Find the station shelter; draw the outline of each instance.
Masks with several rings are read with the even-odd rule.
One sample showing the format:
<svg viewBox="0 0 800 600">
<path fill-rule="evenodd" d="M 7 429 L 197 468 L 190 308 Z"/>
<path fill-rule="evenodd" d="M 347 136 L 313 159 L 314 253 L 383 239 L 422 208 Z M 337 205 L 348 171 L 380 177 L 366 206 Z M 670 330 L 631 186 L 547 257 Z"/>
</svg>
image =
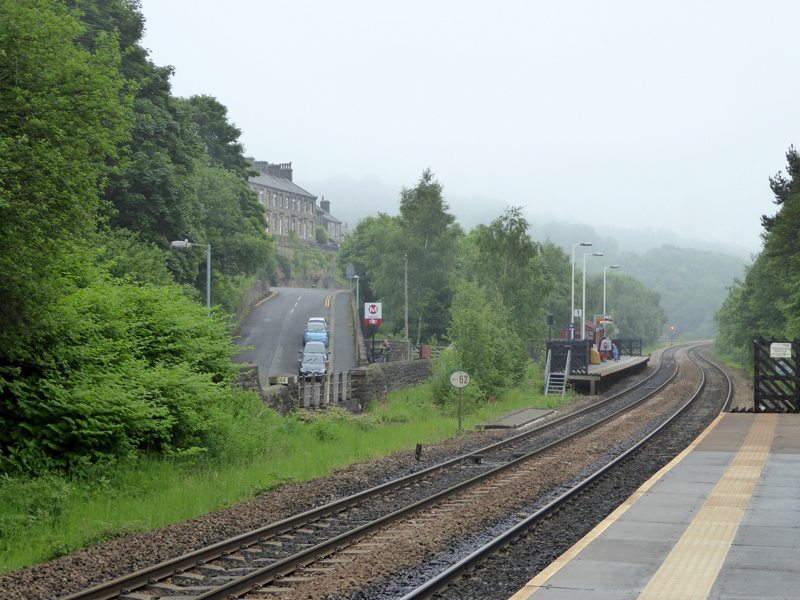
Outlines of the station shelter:
<svg viewBox="0 0 800 600">
<path fill-rule="evenodd" d="M 585 323 L 585 335 L 586 339 L 594 340 L 596 328 L 594 322 L 586 320 Z M 581 325 L 579 321 L 575 326 L 574 335 L 573 339 L 577 340 L 581 340 Z M 562 328 L 562 339 L 566 340 L 570 339 L 569 332 L 569 328 Z"/>
</svg>

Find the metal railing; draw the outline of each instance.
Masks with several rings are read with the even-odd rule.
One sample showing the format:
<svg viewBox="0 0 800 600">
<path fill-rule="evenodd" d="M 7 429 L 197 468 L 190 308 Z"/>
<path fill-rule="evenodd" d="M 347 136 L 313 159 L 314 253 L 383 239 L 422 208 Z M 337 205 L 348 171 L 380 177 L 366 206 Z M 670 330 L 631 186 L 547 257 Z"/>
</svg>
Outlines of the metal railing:
<svg viewBox="0 0 800 600">
<path fill-rule="evenodd" d="M 311 408 L 339 404 L 349 401 L 352 395 L 352 381 L 350 372 L 342 372 L 340 373 L 329 373 L 320 377 L 312 377 L 308 378 L 302 377 L 298 378 L 296 398 L 299 408 Z"/>
</svg>

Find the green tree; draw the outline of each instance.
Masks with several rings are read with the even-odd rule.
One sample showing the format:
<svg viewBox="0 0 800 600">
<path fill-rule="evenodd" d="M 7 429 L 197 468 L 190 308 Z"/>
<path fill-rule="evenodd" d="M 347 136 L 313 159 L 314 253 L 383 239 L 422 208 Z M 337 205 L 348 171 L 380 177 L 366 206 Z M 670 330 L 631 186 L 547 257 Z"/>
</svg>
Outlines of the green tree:
<svg viewBox="0 0 800 600">
<path fill-rule="evenodd" d="M 316 226 L 316 240 L 317 244 L 327 244 L 329 241 L 329 237 L 324 227 L 320 226 Z"/>
<path fill-rule="evenodd" d="M 560 330 L 568 326 L 570 319 L 571 285 L 571 267 L 570 256 L 561 248 L 548 239 L 540 245 L 540 249 L 537 259 L 545 287 L 549 292 L 543 311 L 542 318 L 546 324 L 546 316 L 551 314 L 554 318 L 554 327 L 552 331 L 555 338 L 560 336 Z"/>
<path fill-rule="evenodd" d="M 667 321 L 666 313 L 660 305 L 660 294 L 648 288 L 638 280 L 627 275 L 620 274 L 607 277 L 607 311 L 614 317 L 615 326 L 619 328 L 619 337 L 624 338 L 641 339 L 646 344 L 654 343 L 663 333 L 663 328 Z M 587 314 L 599 314 L 602 308 L 602 276 L 593 276 L 587 283 Z M 590 290 L 594 291 L 594 299 L 590 301 Z"/>
<path fill-rule="evenodd" d="M 242 131 L 227 121 L 227 108 L 213 97 L 205 95 L 195 95 L 184 101 L 189 113 L 193 131 L 203 144 L 212 164 L 234 174 L 244 180 L 255 174 L 244 156 L 244 146 L 238 141 Z"/>
<path fill-rule="evenodd" d="M 503 215 L 492 221 L 491 225 L 477 225 L 468 237 L 472 239 L 477 248 L 470 270 L 478 282 L 492 291 L 498 304 L 506 307 L 512 316 L 514 326 L 524 338 L 532 337 L 536 332 L 542 333 L 542 322 L 538 317 L 550 291 L 546 281 L 542 277 L 537 259 L 538 245 L 528 234 L 529 223 L 522 215 L 520 207 L 508 207 Z"/>
<path fill-rule="evenodd" d="M 85 31 L 63 5 L 45 0 L 32 0 L 24 3 L 3 0 L 0 22 L 0 272 L 0 329 L 5 337 L 4 354 L 15 355 L 13 338 L 29 339 L 45 320 L 44 315 L 57 297 L 74 265 L 75 244 L 96 227 L 102 187 L 106 177 L 115 175 L 105 164 L 119 161 L 118 149 L 129 140 L 131 124 L 130 100 L 118 71 L 120 55 L 114 35 L 98 35 L 92 53 L 73 42 Z"/>
<path fill-rule="evenodd" d="M 800 228 L 800 155 L 792 145 L 786 154 L 788 179 L 780 172 L 769 180 L 778 208 L 778 212 L 772 217 L 762 216 L 764 252 L 768 264 L 767 269 L 775 278 L 775 284 L 771 288 L 779 286 L 785 291 L 780 296 L 786 300 L 780 305 L 786 319 L 785 337 L 792 338 L 800 336 L 800 239 L 798 235 Z"/>
<path fill-rule="evenodd" d="M 398 217 L 380 213 L 376 217 L 370 216 L 360 220 L 353 232 L 344 239 L 339 249 L 339 265 L 342 276 L 348 264 L 353 264 L 355 274 L 359 276 L 359 283 L 360 298 L 366 301 L 381 301 L 383 305 L 384 322 L 387 328 L 395 331 L 401 328 L 404 321 L 404 307 L 403 288 L 402 236 Z"/>
<path fill-rule="evenodd" d="M 442 194 L 443 188 L 430 170 L 426 168 L 415 188 L 404 188 L 401 193 L 399 226 L 400 236 L 388 266 L 395 275 L 390 285 L 381 298 L 387 297 L 399 298 L 404 296 L 404 286 L 400 284 L 403 276 L 404 257 L 408 258 L 409 321 L 416 324 L 413 336 L 417 343 L 433 334 L 440 335 L 446 330 L 448 312 L 452 296 L 450 278 L 456 265 L 458 240 L 463 234 Z"/>
<path fill-rule="evenodd" d="M 484 397 L 495 394 L 501 389 L 510 384 L 522 375 L 527 358 L 523 341 L 517 330 L 511 311 L 506 307 L 497 303 L 493 292 L 473 281 L 462 280 L 457 283 L 451 310 L 451 322 L 448 333 L 453 345 L 443 355 L 439 361 L 434 361 L 432 386 L 437 399 L 441 401 L 454 396 L 453 389 L 449 382 L 449 375 L 455 370 L 463 370 L 470 374 L 474 385 Z"/>
</svg>

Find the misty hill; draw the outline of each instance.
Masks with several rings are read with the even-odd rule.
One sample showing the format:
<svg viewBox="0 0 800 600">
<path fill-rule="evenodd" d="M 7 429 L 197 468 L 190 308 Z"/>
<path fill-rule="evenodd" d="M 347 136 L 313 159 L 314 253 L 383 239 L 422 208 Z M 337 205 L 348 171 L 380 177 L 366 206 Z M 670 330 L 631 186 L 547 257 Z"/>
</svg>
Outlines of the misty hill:
<svg viewBox="0 0 800 600">
<path fill-rule="evenodd" d="M 582 269 L 584 252 L 602 252 L 602 257 L 587 257 L 587 274 L 602 274 L 604 267 L 618 263 L 620 270 L 608 271 L 610 277 L 616 272 L 632 276 L 661 294 L 661 303 L 669 318 L 667 326 L 675 325 L 675 337 L 682 336 L 686 339 L 702 339 L 715 337 L 716 331 L 712 316 L 727 296 L 727 289 L 736 277 L 743 278 L 745 265 L 751 264 L 751 251 L 741 247 L 685 238 L 675 232 L 665 229 L 622 229 L 603 223 L 596 226 L 537 218 L 530 210 L 524 210 L 525 215 L 531 225 L 530 234 L 534 240 L 543 242 L 549 239 L 571 256 L 573 243 L 592 242 L 592 247 L 576 247 L 576 274 Z M 345 176 L 299 184 L 310 192 L 330 200 L 332 214 L 353 228 L 361 218 L 382 212 L 396 215 L 399 211 L 400 186 L 389 185 L 376 176 L 357 181 Z M 463 230 L 468 231 L 479 223 L 487 224 L 502 214 L 505 205 L 486 199 L 464 198 L 445 195 Z"/>
</svg>

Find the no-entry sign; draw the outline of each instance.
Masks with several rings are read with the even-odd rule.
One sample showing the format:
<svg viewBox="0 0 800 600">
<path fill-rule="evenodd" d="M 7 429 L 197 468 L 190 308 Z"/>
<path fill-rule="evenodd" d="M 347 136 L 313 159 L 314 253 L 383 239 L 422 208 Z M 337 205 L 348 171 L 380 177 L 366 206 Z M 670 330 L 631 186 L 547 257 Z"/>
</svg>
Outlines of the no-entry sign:
<svg viewBox="0 0 800 600">
<path fill-rule="evenodd" d="M 369 325 L 380 325 L 382 322 L 382 307 L 381 303 L 376 303 L 366 303 L 364 311 L 365 319 L 365 323 Z"/>
</svg>

